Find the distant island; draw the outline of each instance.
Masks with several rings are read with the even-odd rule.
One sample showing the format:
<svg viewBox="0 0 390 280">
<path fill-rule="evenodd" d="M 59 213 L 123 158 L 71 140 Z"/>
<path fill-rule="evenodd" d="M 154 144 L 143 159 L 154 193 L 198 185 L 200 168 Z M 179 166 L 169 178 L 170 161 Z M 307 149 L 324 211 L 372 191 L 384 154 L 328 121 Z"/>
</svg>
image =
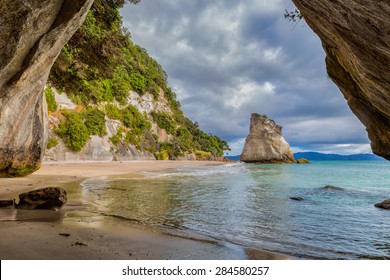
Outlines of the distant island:
<svg viewBox="0 0 390 280">
<path fill-rule="evenodd" d="M 384 161 L 385 159 L 374 154 L 357 154 L 347 155 L 333 154 L 329 154 L 314 152 L 297 152 L 299 153 L 294 153 L 294 158 L 296 159 L 301 158 L 305 158 L 311 161 L 330 161 L 334 160 L 335 161 L 348 160 L 352 161 L 353 160 L 358 160 L 379 161 Z M 234 156 L 224 156 L 227 158 L 231 160 L 239 161 L 240 159 L 240 155 L 236 155 Z"/>
</svg>

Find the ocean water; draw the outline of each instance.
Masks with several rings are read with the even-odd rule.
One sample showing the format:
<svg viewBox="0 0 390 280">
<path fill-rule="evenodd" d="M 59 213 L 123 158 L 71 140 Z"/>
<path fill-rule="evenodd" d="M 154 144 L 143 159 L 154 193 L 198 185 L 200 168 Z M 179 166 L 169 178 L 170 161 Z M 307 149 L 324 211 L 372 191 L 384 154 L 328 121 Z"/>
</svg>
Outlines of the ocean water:
<svg viewBox="0 0 390 280">
<path fill-rule="evenodd" d="M 143 178 L 114 178 L 102 180 L 88 180 L 83 183 L 83 198 L 88 209 L 101 214 L 115 217 L 119 219 L 172 231 L 179 235 L 199 236 L 216 241 L 227 246 L 236 246 L 247 248 L 263 249 L 286 254 L 297 258 L 310 259 L 390 259 L 390 211 L 376 208 L 374 204 L 390 198 L 390 163 L 382 161 L 335 161 L 329 162 L 319 161 L 306 165 L 263 165 L 235 163 L 216 166 L 186 167 L 158 172 L 146 172 Z M 321 189 L 328 184 L 343 189 L 336 191 Z M 288 198 L 298 196 L 305 199 L 297 202 Z"/>
</svg>

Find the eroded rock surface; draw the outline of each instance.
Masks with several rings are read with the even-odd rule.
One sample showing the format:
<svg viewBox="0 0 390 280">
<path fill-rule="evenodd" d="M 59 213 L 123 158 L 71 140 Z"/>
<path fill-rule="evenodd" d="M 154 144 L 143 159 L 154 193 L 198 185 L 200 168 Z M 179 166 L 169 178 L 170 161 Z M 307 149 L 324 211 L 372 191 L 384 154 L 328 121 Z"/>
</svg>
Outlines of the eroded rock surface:
<svg viewBox="0 0 390 280">
<path fill-rule="evenodd" d="M 263 117 L 257 114 L 252 114 L 251 117 L 250 128 L 250 132 L 246 140 L 240 159 L 241 161 L 249 163 L 290 163 L 294 162 L 294 156 L 290 146 L 282 136 L 282 127 L 278 125 L 272 120 Z"/>
<path fill-rule="evenodd" d="M 326 54 L 326 63 L 329 76 L 336 84 L 343 94 L 353 112 L 365 126 L 370 139 L 373 152 L 378 155 L 390 160 L 390 77 L 389 73 L 390 57 L 390 2 L 386 0 L 370 0 L 366 1 L 358 0 L 291 0 L 300 10 L 307 23 L 320 38 Z"/>
<path fill-rule="evenodd" d="M 67 201 L 67 195 L 65 190 L 61 188 L 57 187 L 49 187 L 35 190 L 25 193 L 19 194 L 19 202 L 17 206 L 18 209 L 27 209 L 25 210 L 41 209 L 56 210 L 62 207 Z"/>
<path fill-rule="evenodd" d="M 382 208 L 388 210 L 390 210 L 390 199 L 386 200 L 385 200 L 382 202 L 375 204 L 375 207 Z"/>
<path fill-rule="evenodd" d="M 310 161 L 304 158 L 300 158 L 296 160 L 296 163 L 299 164 L 309 164 L 310 162 Z"/>
<path fill-rule="evenodd" d="M 93 0 L 81 0 L 77 1 L 67 0 L 2 0 L 0 7 L 0 177 L 9 176 L 21 176 L 29 174 L 39 168 L 45 148 L 47 139 L 47 110 L 43 95 L 43 90 L 51 67 L 63 46 L 83 22 Z"/>
</svg>

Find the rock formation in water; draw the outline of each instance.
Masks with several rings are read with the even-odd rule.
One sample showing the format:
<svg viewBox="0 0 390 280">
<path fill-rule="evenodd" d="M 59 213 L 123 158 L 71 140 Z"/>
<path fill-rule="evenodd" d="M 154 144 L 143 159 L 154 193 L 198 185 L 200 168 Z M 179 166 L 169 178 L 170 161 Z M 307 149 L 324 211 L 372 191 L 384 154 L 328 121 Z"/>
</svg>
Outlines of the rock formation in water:
<svg viewBox="0 0 390 280">
<path fill-rule="evenodd" d="M 330 186 L 332 185 L 327 185 L 323 187 L 322 186 L 321 190 L 330 191 L 344 191 L 344 189 L 340 187 Z"/>
<path fill-rule="evenodd" d="M 386 200 L 385 200 L 382 202 L 375 204 L 375 207 L 382 208 L 388 210 L 390 210 L 390 199 Z"/>
<path fill-rule="evenodd" d="M 299 164 L 308 164 L 311 162 L 307 159 L 303 158 L 300 158 L 296 160 L 296 163 Z"/>
<path fill-rule="evenodd" d="M 46 145 L 47 131 L 47 110 L 43 95 L 43 90 L 51 67 L 62 48 L 82 23 L 93 1 L 89 0 L 72 1 L 68 0 L 43 0 L 39 1 L 27 0 L 2 0 L 0 7 L 0 176 L 17 176 L 26 175 L 39 168 Z"/>
<path fill-rule="evenodd" d="M 249 163 L 294 163 L 294 156 L 290 146 L 282 136 L 282 127 L 274 122 L 274 121 L 254 113 L 251 115 L 250 128 L 250 132 L 246 140 L 240 159 L 241 161 Z"/>
<path fill-rule="evenodd" d="M 326 54 L 326 62 L 328 75 L 337 85 L 346 99 L 351 110 L 365 126 L 371 141 L 371 146 L 374 153 L 390 160 L 390 77 L 389 73 L 390 57 L 390 2 L 382 0 L 371 0 L 367 1 L 353 0 L 323 0 L 319 1 L 307 0 L 292 0 L 299 9 L 308 24 L 320 38 Z"/>
</svg>

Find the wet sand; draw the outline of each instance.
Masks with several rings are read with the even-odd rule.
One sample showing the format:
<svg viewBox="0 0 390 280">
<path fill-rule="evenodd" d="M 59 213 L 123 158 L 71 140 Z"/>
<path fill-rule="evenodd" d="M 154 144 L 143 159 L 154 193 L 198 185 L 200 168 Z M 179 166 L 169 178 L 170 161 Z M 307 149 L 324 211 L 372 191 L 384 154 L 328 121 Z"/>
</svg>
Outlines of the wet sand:
<svg viewBox="0 0 390 280">
<path fill-rule="evenodd" d="M 0 178 L 0 199 L 12 199 L 17 197 L 19 193 L 30 190 L 48 186 L 57 186 L 64 187 L 68 192 L 68 203 L 59 211 L 0 209 L 0 259 L 74 259 L 78 260 L 89 259 L 103 259 L 107 260 L 124 259 L 271 259 L 286 259 L 287 256 L 255 249 L 227 247 L 212 240 L 203 240 L 195 238 L 177 236 L 160 231 L 160 229 L 120 222 L 111 217 L 106 217 L 85 211 L 82 206 L 80 182 L 88 178 L 102 178 L 116 175 L 141 174 L 145 171 L 155 171 L 191 165 L 209 165 L 222 164 L 217 162 L 183 161 L 134 161 L 130 162 L 94 162 L 72 163 L 45 163 L 38 172 L 23 178 Z"/>
</svg>

